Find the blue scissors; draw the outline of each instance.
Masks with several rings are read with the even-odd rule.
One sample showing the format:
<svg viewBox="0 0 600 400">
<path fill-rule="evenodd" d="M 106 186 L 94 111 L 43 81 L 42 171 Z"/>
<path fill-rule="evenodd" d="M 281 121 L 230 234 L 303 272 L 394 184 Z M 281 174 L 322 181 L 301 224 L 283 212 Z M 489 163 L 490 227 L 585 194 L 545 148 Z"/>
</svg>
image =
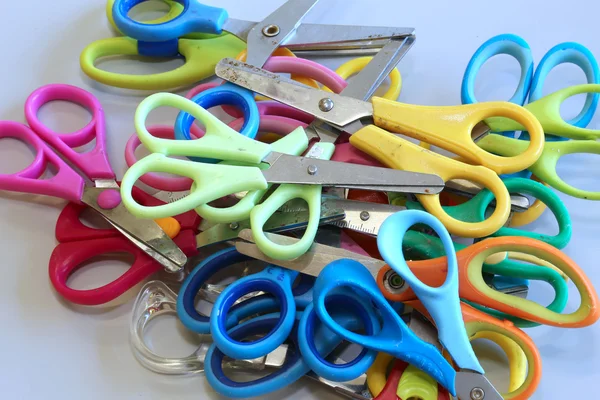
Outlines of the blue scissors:
<svg viewBox="0 0 600 400">
<path fill-rule="evenodd" d="M 215 391 L 224 396 L 235 398 L 245 398 L 263 395 L 278 390 L 295 382 L 311 370 L 311 369 L 299 352 L 298 325 L 302 312 L 296 312 L 294 316 L 294 325 L 286 341 L 288 345 L 288 355 L 281 369 L 267 376 L 250 381 L 238 382 L 227 377 L 222 366 L 225 355 L 220 348 L 217 343 L 213 343 L 206 354 L 205 363 L 205 374 L 209 383 Z M 363 306 L 351 297 L 345 296 L 332 299 L 328 304 L 337 323 L 346 328 L 352 330 L 359 329 L 364 326 L 371 327 L 378 325 L 373 309 L 365 313 Z M 232 339 L 240 342 L 245 339 L 253 336 L 267 334 L 277 328 L 281 321 L 281 315 L 277 313 L 271 313 L 254 318 L 232 328 L 227 333 Z M 325 326 L 321 324 L 315 332 L 314 341 L 317 351 L 325 356 L 331 353 L 343 342 L 343 338 L 337 335 Z M 367 350 L 363 350 L 356 358 L 360 360 L 367 354 Z"/>
<path fill-rule="evenodd" d="M 257 358 L 268 354 L 284 342 L 292 330 L 296 310 L 302 310 L 312 302 L 312 286 L 315 279 L 303 274 L 298 283 L 292 288 L 295 279 L 299 273 L 272 266 L 268 266 L 261 272 L 247 276 L 230 284 L 216 299 L 210 317 L 206 317 L 195 309 L 195 300 L 198 293 L 209 279 L 219 271 L 241 262 L 253 260 L 249 257 L 241 254 L 234 247 L 230 247 L 216 252 L 199 264 L 184 281 L 177 300 L 177 313 L 184 326 L 195 332 L 203 334 L 211 333 L 216 344 L 231 357 L 238 359 Z M 253 315 L 262 314 L 280 311 L 281 322 L 269 337 L 257 341 L 241 343 L 232 339 L 226 331 L 236 325 L 242 320 Z M 275 296 L 267 295 L 252 296 L 234 305 L 237 300 L 251 293 L 265 291 Z"/>
<path fill-rule="evenodd" d="M 462 81 L 461 98 L 463 104 L 472 104 L 477 102 L 474 92 L 475 82 L 480 69 L 484 63 L 495 55 L 506 54 L 512 56 L 519 62 L 521 69 L 520 81 L 512 97 L 507 101 L 524 106 L 526 102 L 531 103 L 543 97 L 543 88 L 545 80 L 552 69 L 559 65 L 566 63 L 572 63 L 581 68 L 586 75 L 587 83 L 594 84 L 600 83 L 600 74 L 598 64 L 592 53 L 585 47 L 579 43 L 569 42 L 561 43 L 551 48 L 544 56 L 534 73 L 534 62 L 530 47 L 525 40 L 518 36 L 511 34 L 501 34 L 490 39 L 479 47 L 469 62 Z M 586 127 L 592 119 L 598 104 L 599 94 L 588 93 L 584 107 L 579 114 L 567 123 L 580 127 Z M 559 136 L 552 136 L 552 132 L 546 132 L 546 140 L 565 140 Z M 519 138 L 528 140 L 528 136 L 524 131 Z M 507 136 L 515 137 L 515 132 L 507 132 Z"/>
<path fill-rule="evenodd" d="M 333 364 L 324 359 L 314 347 L 306 344 L 314 341 L 313 337 L 315 316 L 330 329 L 347 340 L 374 351 L 384 352 L 414 365 L 428 374 L 455 396 L 462 399 L 479 398 L 498 400 L 503 398 L 487 379 L 470 344 L 462 317 L 458 289 L 458 266 L 452 240 L 442 223 L 430 214 L 417 210 L 406 210 L 389 216 L 381 225 L 377 240 L 380 253 L 389 266 L 398 273 L 413 290 L 427 310 L 438 329 L 439 341 L 448 352 L 459 369 L 458 373 L 437 348 L 417 337 L 406 325 L 382 294 L 371 272 L 360 262 L 349 259 L 343 259 L 332 262 L 321 271 L 313 288 L 313 303 L 305 309 L 299 327 L 299 337 L 303 357 L 315 372 L 332 380 L 338 375 L 345 379 L 351 376 L 359 376 L 367 370 L 355 360 L 347 364 Z M 446 281 L 439 287 L 429 287 L 419 280 L 409 268 L 404 257 L 401 243 L 406 232 L 415 224 L 423 224 L 433 228 L 442 241 L 447 256 L 448 266 Z M 329 313 L 326 306 L 328 298 L 339 294 L 342 289 L 356 293 L 357 299 L 363 299 L 366 308 L 372 303 L 376 308 L 382 322 L 379 329 L 372 334 L 358 334 L 339 325 Z"/>
</svg>

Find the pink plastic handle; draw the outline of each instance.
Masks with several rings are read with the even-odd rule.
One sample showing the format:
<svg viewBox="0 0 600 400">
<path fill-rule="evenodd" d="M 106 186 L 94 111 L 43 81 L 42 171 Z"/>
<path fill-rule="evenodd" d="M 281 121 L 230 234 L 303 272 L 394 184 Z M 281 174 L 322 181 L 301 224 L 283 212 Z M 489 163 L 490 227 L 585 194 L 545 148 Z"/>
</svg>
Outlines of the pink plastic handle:
<svg viewBox="0 0 600 400">
<path fill-rule="evenodd" d="M 148 173 L 143 175 L 140 179 L 145 184 L 158 190 L 171 191 L 185 191 L 190 189 L 192 184 L 192 180 L 185 177 L 170 177 L 162 176 L 156 173 Z M 130 167 L 138 161 L 134 151 L 142 144 L 137 134 L 134 133 L 127 142 L 125 149 L 125 159 L 128 166 Z M 170 126 L 157 125 L 148 128 L 148 131 L 154 136 L 165 139 L 175 139 L 174 134 L 174 128 Z M 204 133 L 201 128 L 193 124 L 191 128 L 191 135 L 197 138 L 203 137 Z"/>
<path fill-rule="evenodd" d="M 36 153 L 35 158 L 31 164 L 21 171 L 13 174 L 0 174 L 0 189 L 19 192 L 46 195 L 62 198 L 79 204 L 85 183 L 84 179 L 80 176 L 61 159 L 26 125 L 12 121 L 0 121 L 0 138 L 13 138 L 28 144 L 34 148 Z M 40 179 L 49 165 L 53 165 L 57 171 L 56 175 L 50 179 Z"/>
<path fill-rule="evenodd" d="M 52 284 L 58 293 L 67 300 L 73 303 L 84 305 L 99 305 L 107 303 L 117 298 L 153 274 L 163 269 L 161 265 L 147 255 L 128 239 L 122 236 L 90 240 L 61 243 L 54 249 L 49 262 L 49 276 Z M 67 285 L 68 277 L 88 261 L 97 256 L 117 252 L 130 254 L 134 256 L 134 262 L 128 270 L 118 278 L 111 282 L 98 288 L 86 290 L 79 290 L 71 288 Z M 195 233 L 189 230 L 180 232 L 175 241 L 189 257 L 196 254 Z"/>
<path fill-rule="evenodd" d="M 266 133 L 268 132 L 280 135 L 286 135 L 295 129 L 300 126 L 304 128 L 308 125 L 304 122 L 291 118 L 281 116 L 267 115 L 262 115 L 260 122 L 258 138 L 260 138 L 260 133 Z M 232 129 L 239 131 L 243 125 L 244 121 L 243 117 L 233 121 L 228 124 Z"/>
<path fill-rule="evenodd" d="M 116 179 L 107 157 L 106 150 L 105 119 L 102 107 L 98 100 L 90 93 L 80 88 L 74 86 L 61 84 L 50 84 L 42 87 L 33 92 L 28 98 L 25 104 L 25 116 L 30 127 L 35 132 L 47 143 L 78 168 L 91 180 L 102 179 Z M 91 111 L 92 119 L 86 126 L 75 132 L 67 134 L 61 134 L 53 131 L 40 122 L 37 116 L 38 111 L 44 104 L 57 100 L 69 101 L 82 106 Z M 79 153 L 73 149 L 82 146 L 96 139 L 95 148 L 85 153 Z"/>
<path fill-rule="evenodd" d="M 204 83 L 197 86 L 192 89 L 187 93 L 185 97 L 191 100 L 194 97 L 200 93 L 206 90 L 211 89 L 220 85 L 220 83 L 216 82 L 207 82 L 209 83 Z"/>
<path fill-rule="evenodd" d="M 368 166 L 386 167 L 378 161 L 372 157 L 361 151 L 352 146 L 350 143 L 346 142 L 346 143 L 337 144 L 333 156 L 330 160 L 341 162 L 356 164 Z"/>
</svg>

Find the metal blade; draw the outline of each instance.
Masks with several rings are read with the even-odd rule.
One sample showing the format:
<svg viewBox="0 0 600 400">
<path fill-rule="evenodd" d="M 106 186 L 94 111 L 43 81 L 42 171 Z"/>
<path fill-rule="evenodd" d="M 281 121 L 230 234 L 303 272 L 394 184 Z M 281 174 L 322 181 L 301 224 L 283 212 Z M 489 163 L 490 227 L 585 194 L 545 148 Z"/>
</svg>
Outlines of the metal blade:
<svg viewBox="0 0 600 400">
<path fill-rule="evenodd" d="M 288 0 L 280 7 L 253 27 L 247 34 L 247 63 L 256 66 L 263 66 L 275 50 L 289 37 L 293 36 L 296 29 L 300 24 L 305 15 L 314 7 L 318 0 Z"/>
<path fill-rule="evenodd" d="M 456 179 L 446 182 L 446 188 L 448 191 L 456 193 L 470 198 L 478 194 L 483 188 L 481 185 L 464 179 Z M 521 194 L 511 194 L 511 210 L 517 212 L 523 212 L 528 210 L 530 206 L 529 198 Z M 493 208 L 496 204 L 495 198 L 490 204 Z"/>
<path fill-rule="evenodd" d="M 251 230 L 245 229 L 239 232 L 238 238 L 245 240 L 236 242 L 236 249 L 241 253 L 256 259 L 313 276 L 317 277 L 323 268 L 332 262 L 341 259 L 352 259 L 357 261 L 364 265 L 371 273 L 375 278 L 381 268 L 386 265 L 383 261 L 365 256 L 346 250 L 315 243 L 311 247 L 305 254 L 295 259 L 286 261 L 273 259 L 265 255 L 253 242 Z M 285 245 L 295 244 L 299 239 L 284 236 L 270 233 L 266 233 L 267 237 L 275 243 Z"/>
<path fill-rule="evenodd" d="M 164 202 L 165 203 L 172 203 L 176 201 L 180 200 L 190 194 L 189 190 L 185 191 L 180 191 L 176 192 L 170 191 L 160 191 L 156 193 L 155 192 L 152 196 Z"/>
<path fill-rule="evenodd" d="M 197 248 L 235 239 L 240 231 L 245 229 L 250 228 L 250 220 L 241 221 L 228 224 L 218 224 L 204 230 L 201 224 L 200 229 L 203 231 L 196 236 Z M 268 219 L 264 227 L 264 232 L 284 232 L 299 229 L 307 226 L 309 217 L 309 211 L 299 211 L 294 213 L 289 213 L 277 212 Z M 321 224 L 327 224 L 339 219 L 344 218 L 344 211 L 339 209 L 331 209 L 322 207 L 321 212 Z"/>
<path fill-rule="evenodd" d="M 313 24 L 308 24 L 302 23 L 296 30 L 294 36 L 289 38 L 283 42 L 291 51 L 326 51 L 338 49 L 338 50 L 363 48 L 379 49 L 383 47 L 393 39 L 402 39 L 415 34 L 415 28 L 396 27 L 355 26 L 349 25 Z"/>
<path fill-rule="evenodd" d="M 183 252 L 169 237 L 154 220 L 136 218 L 128 211 L 122 203 L 112 209 L 105 209 L 99 206 L 97 201 L 98 197 L 106 188 L 85 187 L 82 197 L 82 202 L 101 214 L 104 218 L 147 254 L 157 261 L 169 271 L 174 272 L 178 272 L 184 267 L 187 262 L 187 257 Z"/>
<path fill-rule="evenodd" d="M 439 193 L 445 186 L 443 179 L 437 175 L 397 170 L 387 168 L 359 165 L 304 157 L 292 156 L 280 153 L 272 152 L 262 161 L 269 163 L 271 167 L 262 171 L 267 182 L 281 184 L 286 183 L 362 189 L 368 190 L 416 193 L 421 194 L 432 194 Z"/>
<path fill-rule="evenodd" d="M 309 87 L 261 69 L 230 58 L 220 60 L 215 69 L 216 75 L 225 80 L 312 115 L 319 119 L 335 126 L 342 127 L 361 118 L 373 116 L 373 108 L 371 103 L 327 92 Z"/>
<path fill-rule="evenodd" d="M 457 371 L 455 381 L 456 391 L 456 395 L 459 400 L 483 399 L 488 400 L 503 400 L 502 396 L 489 381 L 484 375 L 471 371 Z"/>
<path fill-rule="evenodd" d="M 415 39 L 414 35 L 400 39 L 393 39 L 380 50 L 372 59 L 362 71 L 350 81 L 348 85 L 340 94 L 341 95 L 363 100 L 369 99 L 408 51 L 413 46 Z"/>
</svg>

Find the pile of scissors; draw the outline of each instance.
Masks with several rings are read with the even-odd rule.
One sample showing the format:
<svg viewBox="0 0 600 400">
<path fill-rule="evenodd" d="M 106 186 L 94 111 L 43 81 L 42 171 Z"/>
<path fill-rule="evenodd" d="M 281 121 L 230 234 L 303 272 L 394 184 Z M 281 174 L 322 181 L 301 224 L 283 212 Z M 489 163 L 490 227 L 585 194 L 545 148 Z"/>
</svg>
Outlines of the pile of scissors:
<svg viewBox="0 0 600 400">
<path fill-rule="evenodd" d="M 167 375 L 203 374 L 216 393 L 232 398 L 262 397 L 306 377 L 353 399 L 529 399 L 543 378 L 540 352 L 526 331 L 543 324 L 559 328 L 582 328 L 594 324 L 600 316 L 598 295 L 582 268 L 562 252 L 573 236 L 569 212 L 555 191 L 582 199 L 600 200 L 600 193 L 575 188 L 562 180 L 555 171 L 560 157 L 574 153 L 600 154 L 599 131 L 587 128 L 599 103 L 600 73 L 594 56 L 579 43 L 561 43 L 550 50 L 535 69 L 529 44 L 514 34 L 499 35 L 485 42 L 467 64 L 461 91 L 461 106 L 421 106 L 398 102 L 402 81 L 397 66 L 417 40 L 414 28 L 328 25 L 302 22 L 319 0 L 289 0 L 258 23 L 232 19 L 225 10 L 186 0 L 168 0 L 169 12 L 160 19 L 141 22 L 132 19 L 131 10 L 144 0 L 108 0 L 105 14 L 121 36 L 92 42 L 80 55 L 81 69 L 92 79 L 113 87 L 158 91 L 142 100 L 133 117 L 136 131 L 125 145 L 126 172 L 119 182 L 106 156 L 105 114 L 98 100 L 83 88 L 54 83 L 35 90 L 25 101 L 25 123 L 0 120 L 0 136 L 23 140 L 36 150 L 35 162 L 19 173 L 0 176 L 0 189 L 60 197 L 68 201 L 56 223 L 57 245 L 49 258 L 49 278 L 59 296 L 74 304 L 106 307 L 135 297 L 129 338 L 133 355 L 148 370 Z M 519 85 L 510 101 L 477 102 L 474 92 L 477 72 L 488 59 L 502 53 L 516 58 L 522 69 Z M 202 336 L 202 343 L 192 355 L 167 359 L 154 352 L 143 335 L 151 319 L 175 314 L 188 330 Z M 81 104 L 93 114 L 89 124 L 73 134 L 58 134 L 41 123 L 37 115 L 41 106 L 56 99 Z M 68 283 L 73 273 L 101 255 L 117 260 L 124 252 L 130 256 L 131 267 L 117 279 L 94 289 L 73 289 Z M 141 56 L 141 60 L 184 58 L 184 65 L 172 71 L 151 75 L 126 75 L 100 70 L 96 60 L 115 55 Z M 509 384 L 500 390 L 490 382 L 470 342 L 483 338 L 498 344 L 508 357 Z M 584 71 L 588 83 L 541 95 L 545 78 L 555 66 L 573 62 Z M 584 109 L 570 122 L 560 118 L 560 105 L 567 97 L 586 92 Z M 560 227 L 555 236 L 524 229 L 548 208 Z M 528 298 L 530 281 L 547 282 L 555 293 L 547 306 Z M 165 106 L 180 110 L 172 124 L 148 126 L 145 121 L 154 109 Z M 308 58 L 315 56 L 357 57 L 332 70 Z M 90 209 L 110 224 L 105 229 L 84 225 L 83 214 Z M 571 284 L 581 298 L 575 311 L 565 313 Z M 198 83 L 185 97 L 166 91 Z M 142 144 L 150 153 L 139 160 L 135 152 Z M 91 151 L 79 152 L 77 148 L 95 142 Z M 48 166 L 58 172 L 46 180 Z"/>
</svg>

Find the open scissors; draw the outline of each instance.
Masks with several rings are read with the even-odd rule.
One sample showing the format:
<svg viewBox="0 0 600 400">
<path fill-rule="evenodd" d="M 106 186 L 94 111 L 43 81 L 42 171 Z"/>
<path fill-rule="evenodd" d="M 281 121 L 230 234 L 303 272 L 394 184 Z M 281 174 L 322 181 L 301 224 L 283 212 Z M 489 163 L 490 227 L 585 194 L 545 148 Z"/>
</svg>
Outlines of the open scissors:
<svg viewBox="0 0 600 400">
<path fill-rule="evenodd" d="M 525 40 L 514 34 L 501 34 L 491 38 L 481 45 L 474 54 L 467 66 L 462 82 L 461 97 L 463 104 L 472 104 L 477 102 L 475 95 L 475 84 L 478 73 L 485 62 L 496 55 L 505 54 L 511 56 L 519 62 L 521 70 L 520 81 L 514 93 L 509 101 L 516 104 L 523 105 L 527 102 L 532 103 L 543 98 L 543 88 L 546 78 L 553 69 L 559 65 L 567 63 L 575 64 L 584 72 L 588 84 L 600 84 L 600 73 L 597 61 L 591 52 L 581 44 L 572 42 L 561 43 L 551 48 L 544 56 L 534 72 L 534 62 L 530 47 Z M 597 108 L 599 97 L 597 93 L 588 93 L 583 109 L 576 117 L 565 123 L 578 127 L 585 128 L 591 120 Z M 553 129 L 547 129 L 541 120 L 547 139 L 553 141 Z M 520 139 L 527 139 L 528 135 L 521 135 Z M 529 109 L 537 116 L 535 110 Z M 509 134 L 514 137 L 514 132 Z M 554 140 L 560 138 L 554 136 Z"/>
<path fill-rule="evenodd" d="M 459 178 L 480 182 L 494 192 L 497 202 L 496 210 L 486 221 L 479 223 L 463 223 L 448 216 L 441 207 L 438 196 L 434 194 L 416 194 L 426 209 L 441 219 L 452 233 L 467 237 L 483 237 L 497 230 L 507 221 L 510 211 L 510 195 L 495 172 L 482 166 L 471 166 L 428 151 L 373 125 L 363 127 L 359 120 L 374 115 L 374 106 L 369 103 L 319 90 L 297 85 L 281 77 L 232 60 L 223 60 L 217 65 L 216 73 L 220 77 L 313 115 L 333 127 L 352 133 L 349 143 L 389 166 L 399 169 L 436 173 L 446 181 Z M 538 152 L 543 144 L 543 133 L 534 117 L 520 107 L 509 103 L 492 103 L 461 107 L 475 107 L 476 112 L 461 108 L 424 108 L 402 105 L 374 97 L 372 101 L 383 106 L 375 116 L 375 123 L 389 127 L 392 131 L 415 135 L 405 131 L 402 124 L 416 117 L 437 124 L 431 137 L 438 137 L 440 133 L 457 132 L 454 136 L 442 139 L 471 150 L 467 158 L 491 167 L 496 162 L 517 165 L 519 160 L 490 155 L 473 143 L 470 138 L 461 141 L 481 119 L 493 114 L 511 115 L 529 125 L 539 133 L 539 142 L 530 147 L 526 153 L 519 156 L 524 167 L 532 164 L 539 156 Z M 423 132 L 423 128 L 419 122 L 412 132 Z M 403 122 L 399 125 L 389 122 L 396 117 Z M 445 147 L 435 139 L 430 143 Z M 467 152 L 454 149 L 458 154 Z"/>
<path fill-rule="evenodd" d="M 18 173 L 0 175 L 0 189 L 20 192 L 54 196 L 73 202 L 85 204 L 100 214 L 132 242 L 170 271 L 175 272 L 181 270 L 187 261 L 185 254 L 178 248 L 155 221 L 138 219 L 126 210 L 121 200 L 115 175 L 107 159 L 104 112 L 98 100 L 90 93 L 78 87 L 60 84 L 52 84 L 38 88 L 27 99 L 25 105 L 25 116 L 29 126 L 13 121 L 0 121 L 0 137 L 10 137 L 26 143 L 35 149 L 36 155 L 32 164 Z M 90 123 L 78 131 L 68 134 L 59 134 L 46 127 L 38 118 L 37 113 L 44 104 L 57 100 L 62 100 L 79 104 L 90 111 L 92 115 Z M 48 166 L 54 166 L 58 172 L 52 179 L 41 179 Z M 94 139 L 96 144 L 90 152 L 78 153 L 75 148 L 91 143 Z M 68 165 L 59 155 L 76 167 L 80 173 Z M 84 176 L 92 181 L 92 185 L 87 185 Z"/>
</svg>

